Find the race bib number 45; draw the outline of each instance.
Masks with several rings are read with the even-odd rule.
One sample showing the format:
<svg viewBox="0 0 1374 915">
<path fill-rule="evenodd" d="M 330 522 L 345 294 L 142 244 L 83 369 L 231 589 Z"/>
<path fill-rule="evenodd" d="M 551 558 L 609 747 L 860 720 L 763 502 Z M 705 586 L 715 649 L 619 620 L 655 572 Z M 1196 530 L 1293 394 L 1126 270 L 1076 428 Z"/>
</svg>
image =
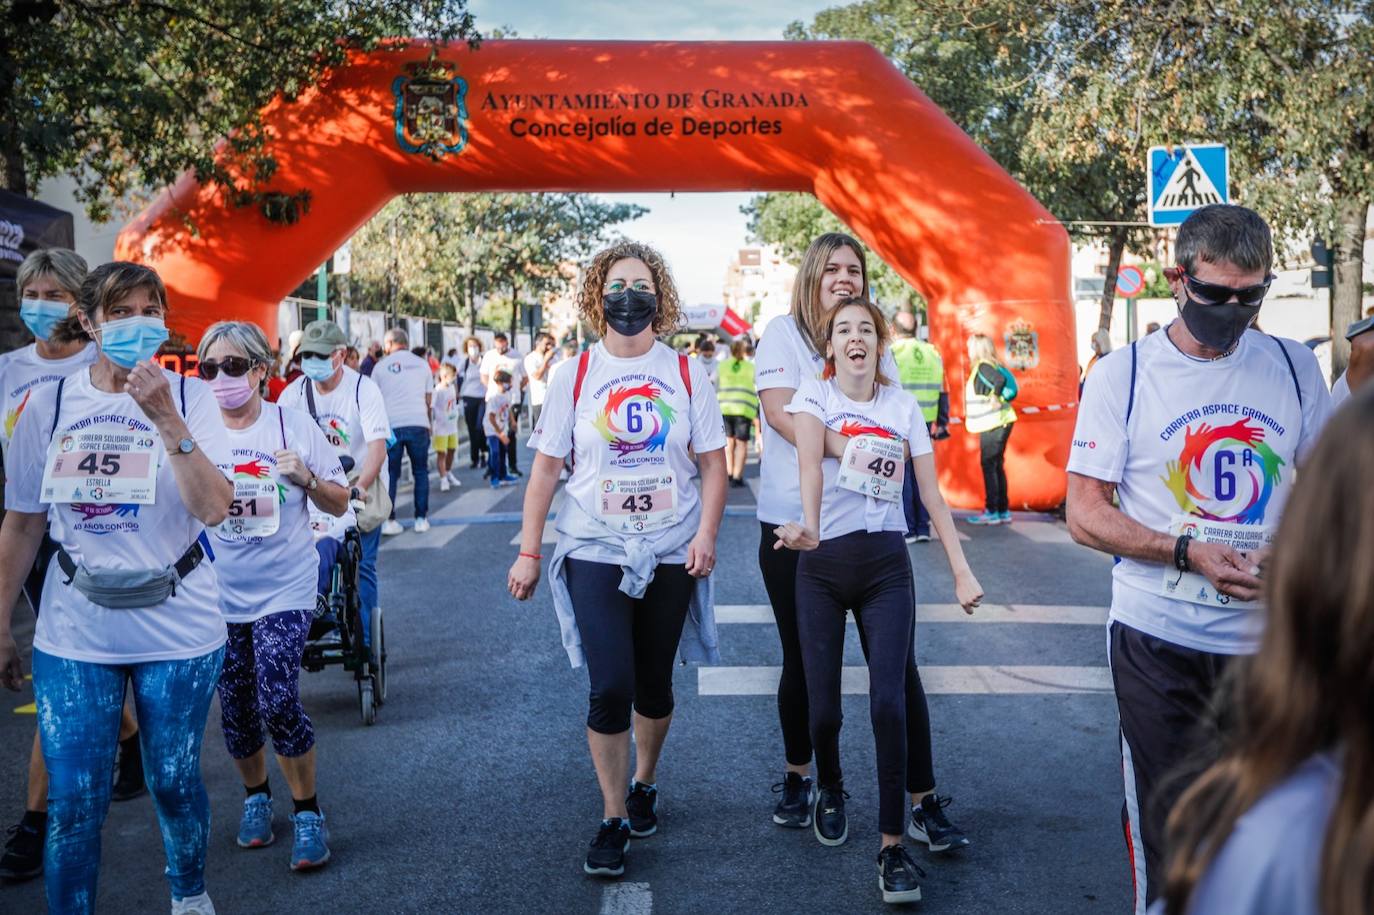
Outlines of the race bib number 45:
<svg viewBox="0 0 1374 915">
<path fill-rule="evenodd" d="M 615 532 L 628 534 L 647 533 L 668 527 L 677 522 L 676 494 L 673 473 L 665 473 L 641 477 L 615 477 L 602 480 L 599 489 L 598 516 Z"/>
<path fill-rule="evenodd" d="M 155 504 L 159 444 L 152 434 L 126 431 L 91 431 L 63 434 L 55 437 L 50 448 L 42 482 L 42 500 L 51 503 L 82 503 Z"/>
<path fill-rule="evenodd" d="M 1168 530 L 1174 538 L 1188 532 L 1200 543 L 1223 543 L 1247 554 L 1251 554 L 1272 544 L 1275 528 L 1256 525 L 1247 525 L 1201 519 L 1192 515 L 1181 515 L 1174 518 Z M 1163 571 L 1160 594 L 1170 598 L 1207 606 L 1232 610 L 1244 610 L 1260 607 L 1259 601 L 1244 601 L 1218 593 L 1206 577 L 1197 573 L 1182 573 L 1167 564 Z"/>
<path fill-rule="evenodd" d="M 884 501 L 899 502 L 902 494 L 905 468 L 903 441 L 869 435 L 852 437 L 848 442 L 841 460 L 837 483 L 839 487 Z"/>
</svg>

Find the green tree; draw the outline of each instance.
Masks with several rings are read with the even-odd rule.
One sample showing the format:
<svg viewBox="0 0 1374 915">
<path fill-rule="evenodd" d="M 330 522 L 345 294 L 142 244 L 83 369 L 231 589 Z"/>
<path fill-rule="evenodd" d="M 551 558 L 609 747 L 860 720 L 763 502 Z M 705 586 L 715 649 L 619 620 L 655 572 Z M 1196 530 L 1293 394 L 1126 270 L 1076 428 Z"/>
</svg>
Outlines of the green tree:
<svg viewBox="0 0 1374 915">
<path fill-rule="evenodd" d="M 350 0 L 342 3 L 288 0 L 9 0 L 0 9 L 0 185 L 25 194 L 42 178 L 70 172 L 91 217 L 107 219 L 114 201 L 172 183 L 186 171 L 226 187 L 235 204 L 261 206 L 268 217 L 288 221 L 309 201 L 309 188 L 276 188 L 271 184 L 276 169 L 258 113 L 274 97 L 294 98 L 355 49 L 373 50 L 387 37 L 412 35 L 446 41 L 477 38 L 465 0 Z"/>
</svg>

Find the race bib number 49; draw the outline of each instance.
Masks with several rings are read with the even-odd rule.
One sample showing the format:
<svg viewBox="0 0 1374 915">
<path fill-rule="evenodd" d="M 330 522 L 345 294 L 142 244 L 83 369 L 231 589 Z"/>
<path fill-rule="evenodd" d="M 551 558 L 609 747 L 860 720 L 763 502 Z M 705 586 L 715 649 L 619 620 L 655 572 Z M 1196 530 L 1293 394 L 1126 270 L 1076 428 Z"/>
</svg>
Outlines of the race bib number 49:
<svg viewBox="0 0 1374 915">
<path fill-rule="evenodd" d="M 1223 543 L 1249 555 L 1273 543 L 1274 528 L 1257 525 L 1247 525 L 1202 519 L 1192 515 L 1181 515 L 1174 518 L 1169 529 L 1171 536 L 1178 537 L 1187 532 L 1199 543 Z M 1244 601 L 1218 593 L 1206 576 L 1196 573 L 1181 573 L 1170 565 L 1166 565 L 1163 571 L 1160 594 L 1170 598 L 1207 606 L 1232 610 L 1244 610 L 1260 607 L 1260 601 Z"/>
<path fill-rule="evenodd" d="M 279 526 L 279 493 L 277 483 L 271 479 L 235 479 L 234 484 L 234 498 L 230 506 L 228 514 L 218 529 L 221 536 L 232 539 L 269 536 L 276 532 Z"/>
<path fill-rule="evenodd" d="M 155 504 L 159 444 L 152 434 L 127 431 L 90 431 L 64 434 L 55 437 L 50 448 L 42 482 L 42 501 L 52 503 L 84 503 Z"/>
<path fill-rule="evenodd" d="M 903 441 L 869 435 L 852 437 L 848 442 L 841 460 L 837 483 L 842 488 L 884 501 L 899 502 L 902 494 L 905 468 Z"/>
<path fill-rule="evenodd" d="M 668 527 L 677 522 L 676 495 L 673 473 L 665 473 L 642 477 L 615 477 L 602 480 L 599 489 L 598 516 L 615 532 L 628 534 L 647 533 Z"/>
</svg>

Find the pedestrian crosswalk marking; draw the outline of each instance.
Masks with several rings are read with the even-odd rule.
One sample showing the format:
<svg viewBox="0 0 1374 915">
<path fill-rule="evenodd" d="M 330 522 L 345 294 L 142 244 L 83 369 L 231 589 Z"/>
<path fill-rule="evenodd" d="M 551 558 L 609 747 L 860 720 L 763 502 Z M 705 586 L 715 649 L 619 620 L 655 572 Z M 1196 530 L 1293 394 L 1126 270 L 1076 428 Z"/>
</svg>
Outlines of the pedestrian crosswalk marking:
<svg viewBox="0 0 1374 915">
<path fill-rule="evenodd" d="M 1106 625 L 1108 608 L 1088 606 L 1017 604 L 1008 605 L 985 604 L 975 609 L 974 614 L 966 614 L 958 604 L 922 604 L 917 606 L 917 621 L 925 623 L 1008 623 L 1086 625 Z M 743 605 L 716 605 L 715 618 L 717 624 L 773 624 L 775 620 L 771 607 L 765 604 L 747 604 Z"/>
<path fill-rule="evenodd" d="M 1108 667 L 1042 666 L 922 666 L 920 670 L 925 693 L 934 695 L 1110 694 L 1113 689 Z M 748 667 L 698 667 L 698 694 L 704 696 L 776 696 L 782 668 L 775 666 Z M 841 692 L 847 695 L 868 695 L 868 672 L 866 667 L 847 666 L 842 669 Z"/>
</svg>

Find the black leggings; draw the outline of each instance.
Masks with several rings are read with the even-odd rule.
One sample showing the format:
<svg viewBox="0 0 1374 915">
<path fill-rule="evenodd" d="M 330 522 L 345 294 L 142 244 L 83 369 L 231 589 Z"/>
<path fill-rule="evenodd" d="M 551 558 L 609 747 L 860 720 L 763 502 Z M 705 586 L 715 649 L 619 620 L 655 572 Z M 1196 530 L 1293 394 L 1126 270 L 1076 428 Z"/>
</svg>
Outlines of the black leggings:
<svg viewBox="0 0 1374 915">
<path fill-rule="evenodd" d="M 484 398 L 465 396 L 461 398 L 463 406 L 465 423 L 468 433 L 470 445 L 470 460 L 474 465 L 480 463 L 486 442 L 486 434 L 482 427 L 482 420 L 485 404 Z"/>
<path fill-rule="evenodd" d="M 775 524 L 761 521 L 759 564 L 775 618 L 783 653 L 783 663 L 777 696 L 786 760 L 790 765 L 805 766 L 811 762 L 813 751 L 810 729 L 809 704 L 797 618 L 797 570 L 800 553 L 789 549 L 773 550 Z M 908 687 L 907 729 L 908 733 L 907 750 L 908 763 L 907 790 L 916 793 L 932 790 L 935 786 L 932 760 L 928 710 L 913 652 L 910 664 L 911 682 Z M 869 655 L 866 629 L 860 625 L 857 632 L 865 659 Z"/>
<path fill-rule="evenodd" d="M 1008 440 L 1013 424 L 1009 423 L 1003 427 L 979 433 L 980 459 L 985 488 L 985 505 L 987 513 L 1000 513 L 1009 511 L 1008 491 L 1004 460 Z"/>
<path fill-rule="evenodd" d="M 883 834 L 898 835 L 904 832 L 907 809 L 902 787 L 912 792 L 932 791 L 934 783 L 927 704 L 914 659 L 915 604 L 910 559 L 900 532 L 860 532 L 823 541 L 818 549 L 799 555 L 797 582 L 797 627 L 801 641 L 810 711 L 810 724 L 820 785 L 839 788 L 844 785 L 839 754 L 839 734 L 842 723 L 841 688 L 846 609 L 852 608 L 868 649 L 870 714 L 875 738 L 879 789 L 879 828 Z"/>
<path fill-rule="evenodd" d="M 620 565 L 567 558 L 564 568 L 590 680 L 588 727 L 602 734 L 621 734 L 631 727 L 631 709 L 649 719 L 667 718 L 674 709 L 672 678 L 674 661 L 695 583 L 683 564 L 660 564 L 642 599 L 631 598 L 618 589 L 623 573 Z"/>
</svg>

